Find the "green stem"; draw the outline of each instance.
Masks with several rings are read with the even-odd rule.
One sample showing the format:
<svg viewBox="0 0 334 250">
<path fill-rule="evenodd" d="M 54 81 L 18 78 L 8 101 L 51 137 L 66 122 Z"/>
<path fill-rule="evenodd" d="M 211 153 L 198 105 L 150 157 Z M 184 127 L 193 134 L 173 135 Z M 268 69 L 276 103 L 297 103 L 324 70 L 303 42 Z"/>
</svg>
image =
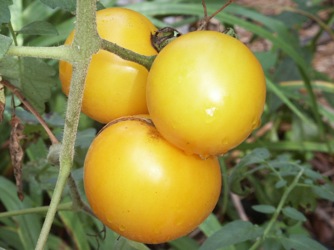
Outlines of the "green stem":
<svg viewBox="0 0 334 250">
<path fill-rule="evenodd" d="M 70 61 L 71 59 L 71 50 L 70 46 L 64 45 L 56 47 L 41 47 L 19 46 L 11 46 L 7 52 L 7 55 L 23 57 L 28 57 L 43 58 L 59 60 Z"/>
<path fill-rule="evenodd" d="M 82 72 L 86 72 L 88 67 L 88 63 L 86 61 L 85 63 L 81 63 L 74 67 L 73 74 L 73 79 L 77 79 L 72 81 L 68 102 L 65 123 L 63 138 L 63 147 L 60 154 L 60 169 L 56 185 L 51 201 L 50 206 L 45 219 L 38 241 L 36 246 L 36 250 L 43 250 L 45 246 L 47 238 L 57 210 L 57 207 L 60 202 L 62 194 L 71 170 L 73 155 L 74 157 L 74 145 L 79 117 L 84 84 L 85 75 L 82 75 Z"/>
<path fill-rule="evenodd" d="M 298 68 L 302 78 L 304 81 L 306 89 L 310 98 L 311 106 L 311 110 L 312 110 L 315 117 L 316 122 L 318 126 L 320 136 L 322 140 L 326 141 L 327 144 L 329 152 L 332 152 L 332 149 L 330 143 L 329 144 L 328 140 L 325 140 L 325 130 L 324 126 L 319 109 L 319 107 L 317 99 L 313 90 L 313 87 L 309 77 L 306 71 L 300 67 L 298 65 Z"/>
<path fill-rule="evenodd" d="M 60 202 L 62 194 L 71 170 L 74 154 L 74 147 L 76 135 L 79 119 L 83 94 L 85 78 L 90 59 L 79 63 L 75 63 L 73 66 L 73 72 L 72 79 L 67 107 L 62 145 L 63 145 L 60 155 L 60 169 L 56 185 L 46 217 L 36 246 L 36 250 L 43 250 L 45 246 L 55 215 L 57 211 L 57 207 Z"/>
<path fill-rule="evenodd" d="M 14 31 L 11 21 L 8 25 L 9 30 L 11 34 L 15 45 L 16 45 L 17 47 L 18 43 L 15 31 Z"/>
<path fill-rule="evenodd" d="M 75 181 L 71 174 L 70 176 L 69 174 L 68 181 L 68 185 L 73 202 L 74 210 L 79 209 L 81 209 L 87 213 L 95 217 L 95 215 L 87 204 L 82 201 L 84 200 L 82 200 L 79 192 Z"/>
<path fill-rule="evenodd" d="M 50 207 L 48 211 L 36 246 L 36 250 L 44 250 L 46 243 L 57 209 L 57 207 L 61 199 L 62 194 L 71 170 L 74 154 L 74 147 L 79 120 L 84 89 L 85 78 L 92 55 L 96 53 L 99 49 L 99 39 L 96 27 L 96 0 L 78 0 L 76 14 L 77 14 L 76 25 L 76 30 L 71 49 L 75 61 L 73 63 L 73 71 L 68 100 L 63 137 L 62 148 L 60 155 L 60 169 L 55 189 L 52 196 Z"/>
<path fill-rule="evenodd" d="M 229 191 L 228 175 L 226 166 L 225 162 L 223 158 L 220 159 L 220 164 L 222 175 L 223 187 L 222 191 L 223 191 L 222 209 L 222 213 L 224 216 L 227 210 L 227 209 L 229 194 L 230 189 Z"/>
<path fill-rule="evenodd" d="M 303 174 L 305 170 L 301 169 L 299 173 L 295 177 L 293 181 L 290 186 L 286 189 L 282 196 L 280 201 L 271 219 L 267 225 L 263 233 L 261 238 L 258 238 L 256 242 L 254 243 L 250 249 L 251 250 L 256 250 L 263 241 L 265 239 L 272 228 L 283 208 L 288 197 L 291 192 L 296 186 L 297 185 L 299 180 Z"/>
<path fill-rule="evenodd" d="M 126 60 L 135 62 L 142 65 L 148 70 L 150 69 L 153 62 L 156 56 L 145 56 L 119 46 L 115 43 L 113 43 L 104 39 L 101 39 L 101 43 L 100 45 L 102 49 L 109 51 L 121 57 L 121 58 Z"/>
<path fill-rule="evenodd" d="M 40 206 L 42 207 L 37 207 L 24 209 L 13 211 L 6 212 L 0 213 L 0 218 L 3 218 L 17 216 L 30 214 L 37 213 L 43 213 L 48 211 L 49 207 L 50 206 Z M 72 210 L 72 206 L 73 206 L 72 202 L 66 202 L 68 203 L 61 204 L 57 206 L 57 211 L 64 210 Z"/>
<path fill-rule="evenodd" d="M 284 180 L 284 179 L 281 175 L 271 164 L 265 163 L 266 164 L 266 168 L 267 166 L 276 176 L 280 181 Z"/>
</svg>

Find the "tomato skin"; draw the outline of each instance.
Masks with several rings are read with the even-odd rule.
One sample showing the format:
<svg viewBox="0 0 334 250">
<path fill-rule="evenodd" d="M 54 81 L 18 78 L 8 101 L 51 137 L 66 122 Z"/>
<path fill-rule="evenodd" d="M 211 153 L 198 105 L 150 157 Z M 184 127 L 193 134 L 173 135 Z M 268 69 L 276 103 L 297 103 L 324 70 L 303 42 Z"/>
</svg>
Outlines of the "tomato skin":
<svg viewBox="0 0 334 250">
<path fill-rule="evenodd" d="M 156 58 L 149 73 L 147 89 L 147 103 L 150 115 L 159 132 L 172 144 L 188 152 L 203 155 L 220 155 L 235 147 L 245 140 L 254 129 L 259 126 L 265 102 L 266 91 L 265 78 L 261 65 L 251 51 L 242 43 L 236 39 L 225 34 L 213 31 L 195 31 L 176 38 L 161 51 Z"/>
<path fill-rule="evenodd" d="M 156 244 L 172 240 L 187 234 L 196 228 L 211 212 L 215 206 L 221 190 L 221 176 L 219 164 L 216 157 L 210 157 L 204 160 L 195 155 L 188 155 L 165 141 L 153 126 L 142 120 L 122 120 L 105 128 L 94 140 L 89 149 L 85 160 L 84 173 L 84 184 L 86 195 L 94 213 L 104 224 L 119 234 L 129 239 L 145 243 Z"/>
<path fill-rule="evenodd" d="M 136 63 L 124 60 L 112 53 L 101 50 L 94 55 L 90 64 L 87 76 L 82 106 L 82 112 L 100 123 L 107 123 L 112 120 L 122 116 L 147 113 L 146 98 L 146 84 L 148 72 L 146 68 Z M 107 8 L 97 12 L 97 28 L 99 35 L 103 38 L 140 54 L 149 56 L 157 53 L 151 44 L 150 38 L 151 34 L 155 32 L 156 28 L 146 17 L 134 11 L 123 8 Z M 59 67 L 60 78 L 63 92 L 68 96 L 72 72 L 72 65 L 65 61 L 61 61 Z M 71 44 L 74 36 L 73 30 L 65 42 L 65 44 Z"/>
</svg>

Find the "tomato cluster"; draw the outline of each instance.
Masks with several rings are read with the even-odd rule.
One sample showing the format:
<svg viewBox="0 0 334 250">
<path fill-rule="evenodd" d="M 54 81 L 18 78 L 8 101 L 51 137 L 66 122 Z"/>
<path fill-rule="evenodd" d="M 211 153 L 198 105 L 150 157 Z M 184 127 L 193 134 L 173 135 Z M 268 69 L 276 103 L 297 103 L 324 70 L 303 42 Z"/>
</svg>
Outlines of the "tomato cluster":
<svg viewBox="0 0 334 250">
<path fill-rule="evenodd" d="M 82 111 L 92 118 L 102 123 L 108 123 L 100 132 L 91 144 L 86 156 L 84 170 L 84 185 L 87 198 L 96 216 L 106 225 L 116 232 L 130 239 L 146 243 L 160 243 L 178 238 L 194 230 L 213 210 L 218 200 L 221 188 L 221 176 L 218 156 L 239 145 L 259 124 L 265 101 L 266 88 L 264 75 L 260 64 L 251 51 L 242 43 L 233 37 L 214 31 L 195 31 L 178 37 L 168 44 L 158 53 L 150 40 L 156 29 L 150 21 L 140 14 L 131 10 L 120 8 L 111 8 L 97 12 L 97 26 L 100 36 L 143 55 L 157 55 L 149 72 L 141 65 L 121 59 L 108 51 L 101 51 L 93 57 L 87 77 Z M 60 63 L 60 75 L 63 91 L 68 93 L 72 71 L 71 65 L 65 62 Z M 73 31 L 65 43 L 72 43 Z"/>
</svg>

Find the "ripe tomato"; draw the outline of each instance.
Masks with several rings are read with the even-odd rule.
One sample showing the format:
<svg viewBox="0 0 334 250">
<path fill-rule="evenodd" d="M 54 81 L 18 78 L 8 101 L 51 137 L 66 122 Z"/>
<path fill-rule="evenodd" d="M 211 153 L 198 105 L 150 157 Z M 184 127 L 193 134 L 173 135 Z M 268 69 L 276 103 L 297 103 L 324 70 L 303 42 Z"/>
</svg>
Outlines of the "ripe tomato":
<svg viewBox="0 0 334 250">
<path fill-rule="evenodd" d="M 183 150 L 206 156 L 222 154 L 241 143 L 260 123 L 260 118 L 264 107 L 266 92 L 265 78 L 261 65 L 253 54 L 243 43 L 228 35 L 213 31 L 195 31 L 179 37 L 166 46 L 158 55 L 153 64 L 148 77 L 147 94 L 147 103 L 150 115 L 159 132 L 170 142 Z"/>
<path fill-rule="evenodd" d="M 148 123 L 141 118 L 130 118 L 122 119 L 107 125 L 93 141 L 86 156 L 84 168 L 84 187 L 88 201 L 97 217 L 107 226 L 119 234 L 129 239 L 141 242 L 154 244 L 168 241 L 182 236 L 192 231 L 208 216 L 215 206 L 219 196 L 221 187 L 221 176 L 219 164 L 216 157 L 210 157 L 204 160 L 195 155 L 189 155 L 165 141 L 160 135 L 153 125 Z"/>
<path fill-rule="evenodd" d="M 92 57 L 87 76 L 82 108 L 83 113 L 96 120 L 102 123 L 107 123 L 116 118 L 123 116 L 143 113 L 147 113 L 146 98 L 146 84 L 148 72 L 146 68 L 136 63 L 124 60 L 112 53 L 102 50 Z M 99 35 L 103 38 L 138 53 L 149 56 L 157 53 L 151 44 L 150 36 L 156 29 L 152 23 L 144 16 L 134 11 L 123 8 L 107 8 L 97 12 L 97 27 Z M 63 92 L 68 96 L 72 72 L 72 66 L 67 62 L 61 61 L 59 68 L 60 77 Z M 64 44 L 70 44 L 75 36 L 73 30 Z"/>
</svg>

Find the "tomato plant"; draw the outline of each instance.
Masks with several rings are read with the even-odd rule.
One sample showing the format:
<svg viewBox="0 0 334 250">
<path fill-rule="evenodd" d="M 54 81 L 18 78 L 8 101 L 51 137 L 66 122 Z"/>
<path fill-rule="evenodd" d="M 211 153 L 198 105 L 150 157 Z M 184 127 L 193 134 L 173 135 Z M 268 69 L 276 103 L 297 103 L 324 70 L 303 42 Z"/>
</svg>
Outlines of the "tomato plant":
<svg viewBox="0 0 334 250">
<path fill-rule="evenodd" d="M 147 243 L 160 243 L 178 238 L 192 231 L 209 215 L 215 206 L 219 196 L 221 187 L 221 177 L 219 164 L 217 158 L 213 157 L 203 160 L 195 155 L 189 155 L 171 145 L 163 139 L 153 125 L 142 119 L 136 118 L 120 119 L 106 126 L 94 140 L 89 149 L 85 160 L 84 173 L 84 183 L 86 195 L 94 213 L 102 222 L 116 232 L 130 239 Z"/>
<path fill-rule="evenodd" d="M 241 143 L 260 123 L 260 118 L 264 107 L 266 92 L 265 80 L 261 65 L 251 51 L 241 42 L 227 35 L 214 31 L 195 31 L 179 37 L 166 46 L 158 55 L 153 64 L 148 77 L 147 96 L 147 104 L 152 119 L 160 133 L 170 142 L 183 150 L 203 155 L 215 155 L 222 154 Z"/>
<path fill-rule="evenodd" d="M 126 115 L 130 115 L 143 113 L 147 113 L 146 100 L 146 83 L 148 71 L 145 67 L 136 63 L 122 59 L 118 56 L 112 53 L 101 50 L 92 58 L 87 76 L 82 108 L 83 113 L 96 120 L 102 123 L 106 123 L 116 118 Z M 100 36 L 105 39 L 123 47 L 143 55 L 153 55 L 157 53 L 151 44 L 150 39 L 151 35 L 156 29 L 152 23 L 147 18 L 141 14 L 131 10 L 123 8 L 108 8 L 97 12 L 97 28 Z M 72 72 L 72 65 L 62 60 L 59 67 L 60 77 L 63 92 L 68 96 Z M 74 36 L 73 30 L 64 44 L 71 44 Z"/>
<path fill-rule="evenodd" d="M 0 1 L 0 239 L 0 249 L 40 250 L 47 249 L 167 249 L 171 250 L 258 249 L 332 249 L 334 240 L 332 220 L 334 213 L 333 157 L 334 139 L 333 93 L 334 89 L 332 63 L 334 35 L 330 27 L 334 20 L 330 1 L 293 1 L 288 5 L 273 3 L 263 9 L 265 1 L 221 1 L 164 1 L 158 0 L 136 1 L 88 0 L 72 1 L 36 0 L 14 1 Z M 103 4 L 107 6 L 124 6 L 148 16 L 164 33 L 154 33 L 153 40 L 158 42 L 157 50 L 162 50 L 152 72 L 157 70 L 157 64 L 166 52 L 188 36 L 193 35 L 183 49 L 177 52 L 157 77 L 165 81 L 164 91 L 168 100 L 158 99 L 159 109 L 181 103 L 169 118 L 179 114 L 176 121 L 191 123 L 198 130 L 186 129 L 205 146 L 215 141 L 211 138 L 204 138 L 209 129 L 215 131 L 218 140 L 226 127 L 227 135 L 234 138 L 252 123 L 247 114 L 255 114 L 262 95 L 258 84 L 253 88 L 249 85 L 260 68 L 247 49 L 236 46 L 227 38 L 221 39 L 224 49 L 214 44 L 221 35 L 208 35 L 208 39 L 196 32 L 181 36 L 167 25 L 181 30 L 186 34 L 192 30 L 211 29 L 218 31 L 235 29 L 241 41 L 246 41 L 249 48 L 255 51 L 267 76 L 268 96 L 265 111 L 261 118 L 263 124 L 248 141 L 218 158 L 222 172 L 218 171 L 216 156 L 209 156 L 204 152 L 202 158 L 178 149 L 142 118 L 128 118 L 109 125 L 96 138 L 89 152 L 99 149 L 104 154 L 88 153 L 96 165 L 90 165 L 91 173 L 95 168 L 101 172 L 85 176 L 85 184 L 91 183 L 89 195 L 96 213 L 111 227 L 101 231 L 101 221 L 91 216 L 92 210 L 80 194 L 84 194 L 83 177 L 85 156 L 101 125 L 90 119 L 80 119 L 81 105 L 88 62 L 98 51 L 116 55 L 149 68 L 154 56 L 145 56 L 100 39 L 95 25 L 96 9 L 104 8 Z M 184 235 L 201 222 L 197 213 L 204 214 L 212 209 L 208 204 L 215 202 L 204 195 L 213 183 L 201 164 L 223 178 L 222 192 L 214 211 L 191 233 L 178 239 L 152 246 L 127 239 L 156 243 Z M 58 60 L 73 63 L 73 79 L 67 101 L 57 82 Z M 210 101 L 219 99 L 222 95 L 215 79 L 220 79 L 219 83 L 228 83 L 225 78 L 241 81 L 230 82 L 224 90 L 232 94 L 223 102 L 232 106 L 231 98 L 245 104 L 229 108 Z M 112 96 L 115 90 L 126 90 L 128 81 L 120 88 L 101 88 L 103 93 L 94 95 L 95 100 Z M 75 25 L 75 34 L 71 46 L 61 45 Z M 91 103 L 97 113 L 119 110 L 115 99 L 116 110 Z M 220 128 L 208 125 L 225 115 L 226 119 Z M 110 74 L 104 73 L 101 78 L 93 74 L 94 87 Z M 141 45 L 141 38 L 129 36 L 126 41 Z M 200 112 L 188 116 L 182 109 L 193 113 L 197 101 Z M 133 126 L 141 130 L 142 140 L 135 136 Z M 123 62 L 120 66 L 128 65 L 126 61 L 113 61 L 113 65 Z M 104 140 L 109 132 L 113 133 L 112 140 Z M 161 189 L 161 197 L 152 193 Z M 203 120 L 209 123 L 206 127 L 200 125 Z M 122 38 L 123 30 L 118 33 L 117 39 Z M 171 39 L 176 40 L 163 48 Z M 212 98 L 205 102 L 208 93 Z M 194 46 L 200 39 L 202 45 Z M 203 102 L 208 108 L 201 109 Z M 198 86 L 203 86 L 199 95 Z M 191 45 L 192 52 L 186 52 Z M 182 126 L 175 126 L 175 132 Z M 119 27 L 128 23 L 120 22 Z"/>
</svg>

